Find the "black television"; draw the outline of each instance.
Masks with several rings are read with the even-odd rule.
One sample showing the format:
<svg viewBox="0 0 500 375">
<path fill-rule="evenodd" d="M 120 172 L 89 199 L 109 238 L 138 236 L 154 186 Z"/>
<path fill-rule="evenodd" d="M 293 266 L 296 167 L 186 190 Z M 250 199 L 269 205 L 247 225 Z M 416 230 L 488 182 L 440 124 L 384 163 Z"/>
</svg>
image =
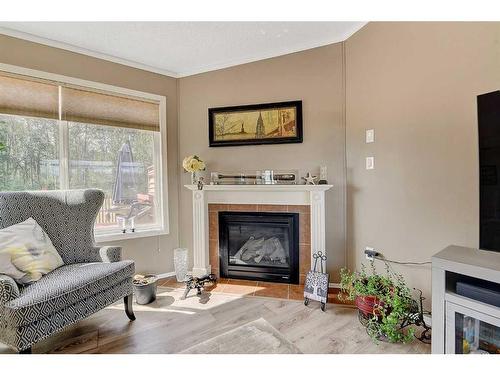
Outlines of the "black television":
<svg viewBox="0 0 500 375">
<path fill-rule="evenodd" d="M 477 96 L 478 118 L 478 132 L 480 175 L 480 248 L 485 250 L 500 251 L 500 181 L 499 177 L 500 167 L 500 90 L 488 93 Z"/>
</svg>

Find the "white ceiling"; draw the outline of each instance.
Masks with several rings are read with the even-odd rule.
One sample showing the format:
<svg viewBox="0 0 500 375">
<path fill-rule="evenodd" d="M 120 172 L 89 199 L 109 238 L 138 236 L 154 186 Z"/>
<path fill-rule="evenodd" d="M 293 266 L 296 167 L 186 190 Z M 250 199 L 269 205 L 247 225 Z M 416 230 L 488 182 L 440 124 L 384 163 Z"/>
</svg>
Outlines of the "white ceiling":
<svg viewBox="0 0 500 375">
<path fill-rule="evenodd" d="M 363 26 L 365 22 L 0 22 L 0 33 L 22 38 L 152 71 L 177 77 L 185 76 L 218 69 L 343 41 Z"/>
</svg>

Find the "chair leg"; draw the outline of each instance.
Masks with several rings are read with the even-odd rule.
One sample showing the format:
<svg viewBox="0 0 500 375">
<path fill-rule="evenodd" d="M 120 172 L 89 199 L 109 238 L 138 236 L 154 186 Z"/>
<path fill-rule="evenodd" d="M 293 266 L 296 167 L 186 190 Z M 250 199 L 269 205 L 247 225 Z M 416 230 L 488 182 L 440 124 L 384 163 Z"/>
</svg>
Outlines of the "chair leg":
<svg viewBox="0 0 500 375">
<path fill-rule="evenodd" d="M 125 312 L 128 318 L 132 321 L 134 321 L 136 318 L 133 311 L 133 305 L 132 303 L 133 299 L 133 295 L 131 294 L 124 297 Z"/>
<path fill-rule="evenodd" d="M 32 348 L 30 347 L 27 348 L 19 351 L 18 354 L 32 354 Z"/>
</svg>

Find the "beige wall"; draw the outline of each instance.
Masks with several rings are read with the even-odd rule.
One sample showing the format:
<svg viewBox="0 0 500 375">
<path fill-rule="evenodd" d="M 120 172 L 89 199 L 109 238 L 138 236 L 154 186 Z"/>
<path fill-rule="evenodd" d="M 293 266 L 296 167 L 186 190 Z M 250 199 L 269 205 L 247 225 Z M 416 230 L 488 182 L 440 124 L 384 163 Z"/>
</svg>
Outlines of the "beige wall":
<svg viewBox="0 0 500 375">
<path fill-rule="evenodd" d="M 346 103 L 348 199 L 348 250 L 350 267 L 357 267 L 363 259 L 364 246 L 372 246 L 389 258 L 402 261 L 428 261 L 433 254 L 450 244 L 478 246 L 478 161 L 476 95 L 500 89 L 500 23 L 370 23 L 346 41 Z M 429 266 L 395 268 L 404 273 L 410 286 L 422 288 L 429 297 L 431 280 Z M 364 144 L 364 131 L 374 127 L 376 140 L 374 144 Z M 368 171 L 363 168 L 365 156 L 375 156 L 375 170 Z"/>
<path fill-rule="evenodd" d="M 109 62 L 75 53 L 6 36 L 0 34 L 0 62 L 48 72 L 122 87 L 167 96 L 168 172 L 169 212 L 170 220 L 170 234 L 165 236 L 117 242 L 123 246 L 125 257 L 136 260 L 136 271 L 161 273 L 173 271 L 172 249 L 178 246 L 178 204 L 177 175 L 178 170 L 177 149 L 177 83 L 176 79 Z M 159 245 L 161 252 L 157 251 Z"/>
<path fill-rule="evenodd" d="M 162 252 L 156 252 L 158 238 L 124 241 L 125 256 L 136 259 L 139 271 L 164 272 L 173 271 L 171 250 L 179 244 L 192 249 L 191 216 L 191 195 L 183 187 L 190 177 L 182 172 L 178 158 L 195 152 L 207 161 L 210 170 L 273 169 L 297 168 L 302 172 L 317 171 L 320 164 L 328 165 L 329 180 L 336 187 L 327 194 L 327 242 L 330 272 L 336 282 L 338 268 L 345 264 L 345 231 L 347 227 L 347 262 L 351 268 L 358 268 L 363 259 L 363 247 L 372 246 L 389 258 L 404 261 L 428 261 L 431 255 L 451 243 L 470 246 L 478 246 L 478 180 L 476 95 L 500 88 L 500 23 L 370 23 L 345 42 L 345 73 L 343 44 L 337 44 L 185 78 L 179 80 L 105 61 L 0 35 L 0 62 L 159 94 L 167 96 L 170 235 L 159 238 Z M 304 121 L 304 144 L 208 148 L 208 108 L 213 107 L 290 100 L 303 99 Z M 429 296 L 430 274 L 428 266 L 394 267 L 406 276 L 410 286 L 422 288 Z M 375 128 L 376 143 L 364 144 L 364 130 Z M 364 170 L 364 156 L 375 156 L 375 171 Z M 346 177 L 348 186 L 347 217 L 346 223 L 345 195 Z"/>
<path fill-rule="evenodd" d="M 195 153 L 207 161 L 209 171 L 253 170 L 266 168 L 277 169 L 299 169 L 302 174 L 308 171 L 317 172 L 320 165 L 327 165 L 329 181 L 336 186 L 326 194 L 327 208 L 327 237 L 328 267 L 335 281 L 338 268 L 345 264 L 345 215 L 344 188 L 345 184 L 344 145 L 345 130 L 343 116 L 343 44 L 334 44 L 328 46 L 180 79 L 179 94 L 179 158 Z M 284 101 L 297 99 L 303 101 L 304 142 L 300 144 L 270 145 L 208 148 L 208 108 L 214 107 Z M 182 245 L 192 249 L 192 202 L 190 192 L 180 186 L 180 236 Z M 181 185 L 189 182 L 189 175 L 183 174 L 180 181 Z"/>
</svg>

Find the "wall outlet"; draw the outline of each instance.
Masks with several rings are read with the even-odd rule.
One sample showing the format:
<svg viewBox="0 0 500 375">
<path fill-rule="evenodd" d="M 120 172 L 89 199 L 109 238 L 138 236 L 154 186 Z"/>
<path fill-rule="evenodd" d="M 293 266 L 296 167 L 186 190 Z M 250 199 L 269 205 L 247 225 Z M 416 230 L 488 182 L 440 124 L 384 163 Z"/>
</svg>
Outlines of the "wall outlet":
<svg viewBox="0 0 500 375">
<path fill-rule="evenodd" d="M 366 129 L 365 139 L 366 143 L 373 143 L 374 141 L 374 129 L 368 129 L 367 131 Z"/>
<path fill-rule="evenodd" d="M 378 255 L 378 252 L 375 251 L 373 247 L 365 247 L 365 249 L 364 251 L 366 259 L 371 260 L 373 260 L 374 257 Z"/>
<path fill-rule="evenodd" d="M 368 157 L 366 157 L 366 170 L 373 170 L 374 168 L 374 157 L 372 156 Z"/>
</svg>

